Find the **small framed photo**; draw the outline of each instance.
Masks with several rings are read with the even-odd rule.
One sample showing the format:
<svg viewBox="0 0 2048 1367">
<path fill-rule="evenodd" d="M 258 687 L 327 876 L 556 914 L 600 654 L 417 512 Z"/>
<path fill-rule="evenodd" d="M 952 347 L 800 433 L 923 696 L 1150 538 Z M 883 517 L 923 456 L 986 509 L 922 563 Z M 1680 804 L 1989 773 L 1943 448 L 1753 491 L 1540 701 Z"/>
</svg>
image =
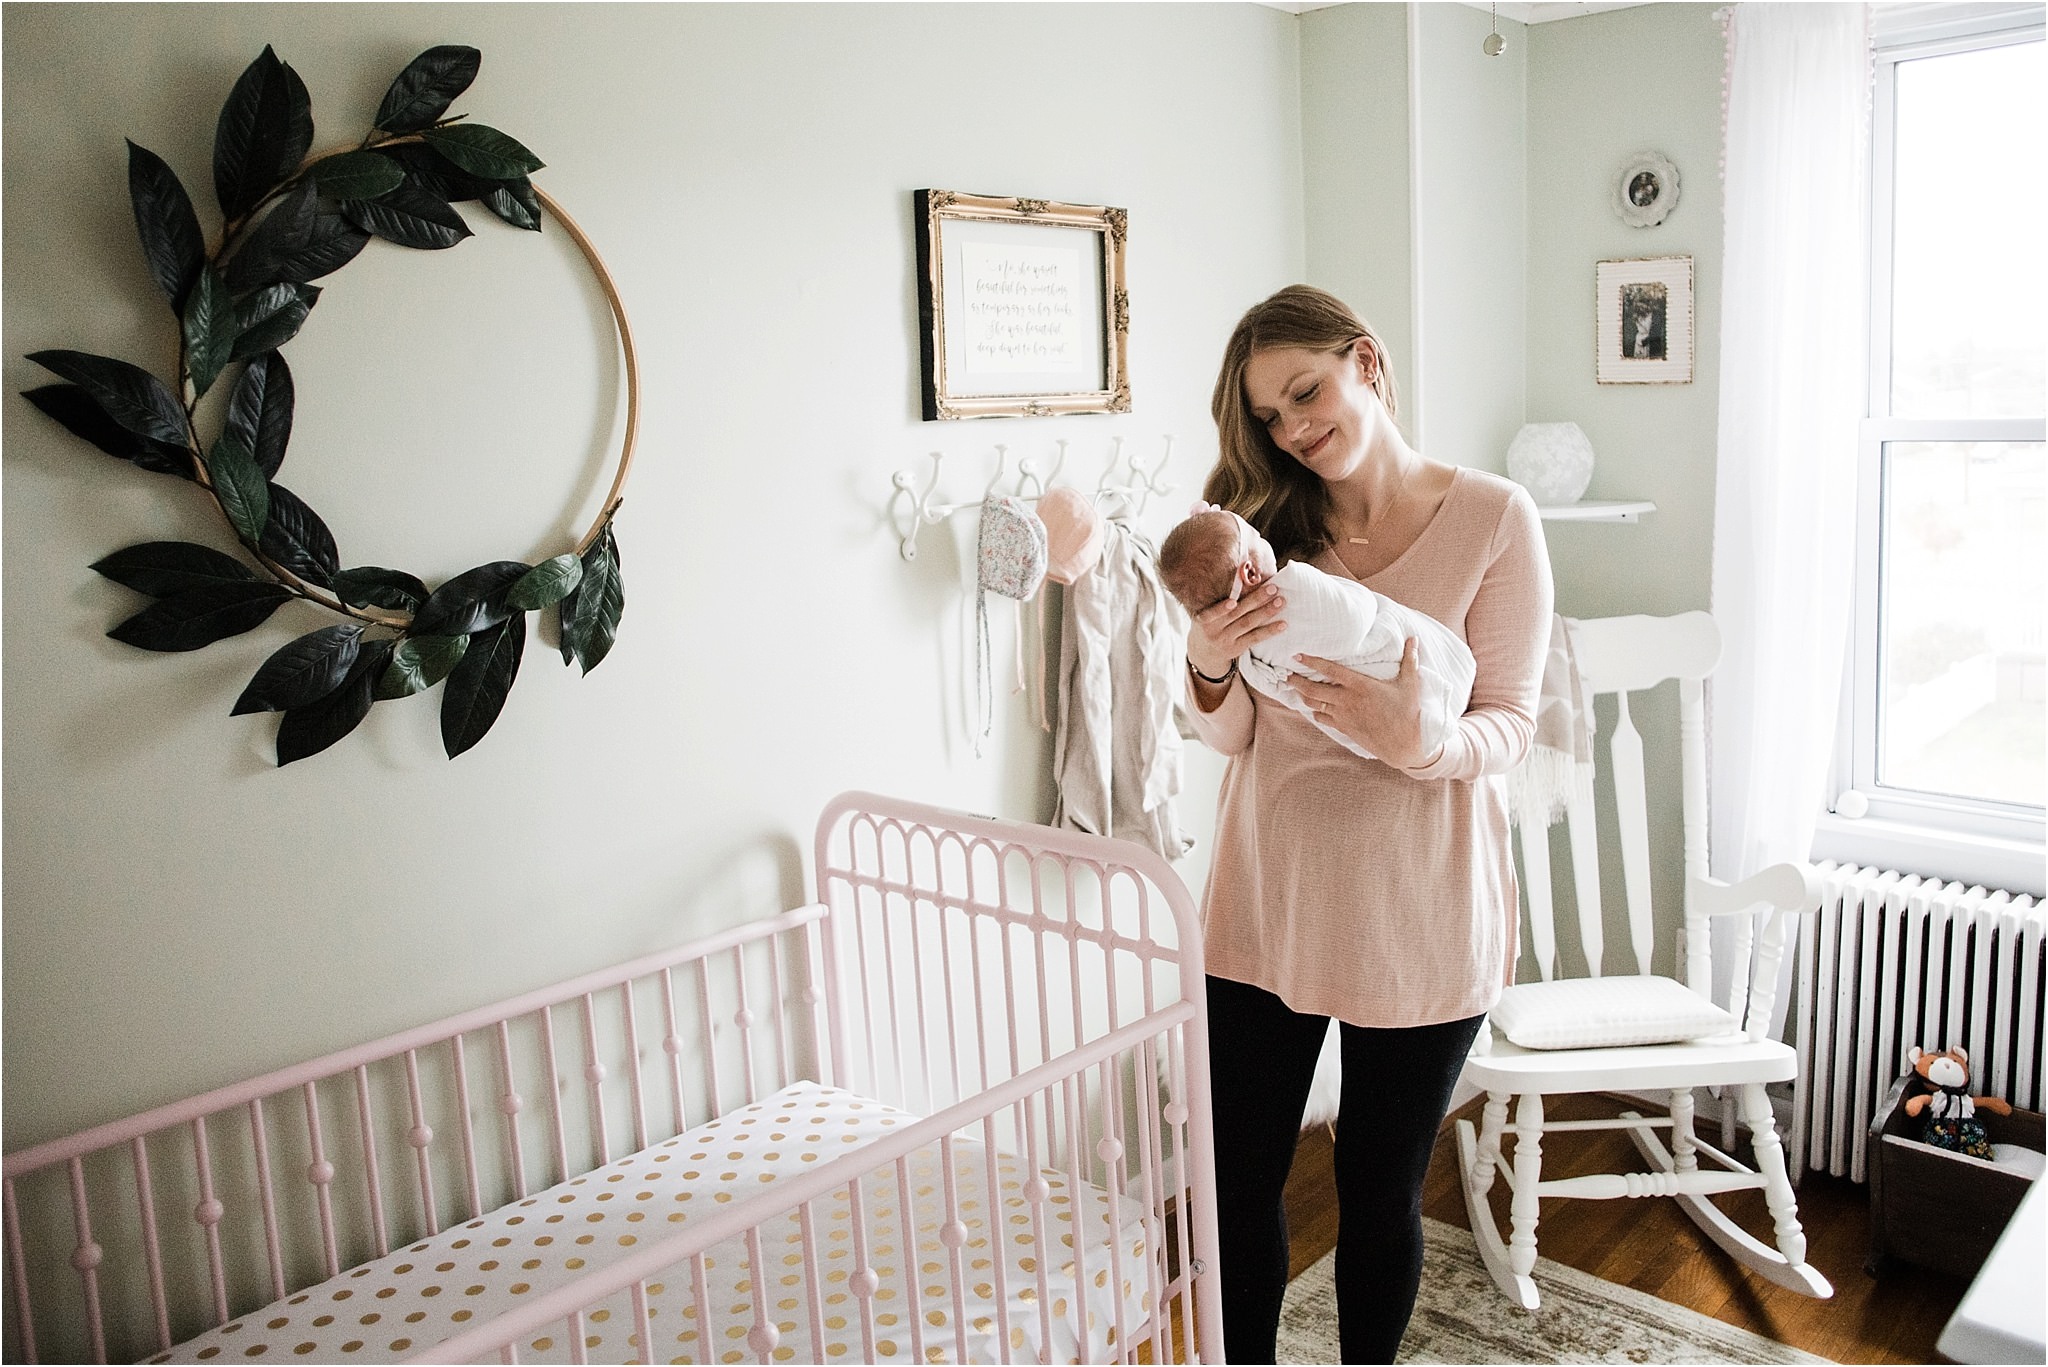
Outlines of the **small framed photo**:
<svg viewBox="0 0 2048 1367">
<path fill-rule="evenodd" d="M 1117 208 L 926 189 L 914 192 L 923 410 L 924 420 L 1130 412 L 1131 399 L 1126 362 L 1129 310 L 1124 271 L 1127 213 Z"/>
<path fill-rule="evenodd" d="M 1687 384 L 1693 380 L 1694 345 L 1693 258 L 1685 256 L 1601 261 L 1596 264 L 1596 382 L 1602 384 Z"/>
</svg>

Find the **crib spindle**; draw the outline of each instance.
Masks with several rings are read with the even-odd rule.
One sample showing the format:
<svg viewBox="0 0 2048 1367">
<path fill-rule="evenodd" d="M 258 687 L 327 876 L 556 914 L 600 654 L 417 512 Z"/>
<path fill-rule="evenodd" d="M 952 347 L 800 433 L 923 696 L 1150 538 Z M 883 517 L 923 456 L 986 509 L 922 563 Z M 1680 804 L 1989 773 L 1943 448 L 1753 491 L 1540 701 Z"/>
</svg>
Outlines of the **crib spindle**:
<svg viewBox="0 0 2048 1367">
<path fill-rule="evenodd" d="M 1005 1257 L 1007 1209 L 1001 1187 L 1000 1166 L 994 1159 L 998 1152 L 995 1112 L 983 1119 L 983 1141 L 988 1160 L 985 1164 L 987 1215 L 985 1241 L 992 1253 L 995 1316 L 1001 1362 L 1013 1362 L 1007 1278 L 1009 1258 Z M 1011 1109 L 1013 1117 L 1012 1123 L 1021 1134 L 1023 1125 L 1022 1112 L 1026 1102 L 1021 1099 Z"/>
<path fill-rule="evenodd" d="M 732 1018 L 737 1029 L 743 1081 L 743 1104 L 752 1104 L 759 1100 L 752 1033 L 756 1015 L 751 1008 L 748 990 L 744 946 L 735 946 L 731 953 L 737 1005 Z"/>
<path fill-rule="evenodd" d="M 503 1120 L 503 1131 L 506 1137 L 511 1178 L 515 1197 L 523 1200 L 528 1194 L 523 1141 L 519 1124 L 519 1117 L 524 1108 L 524 1099 L 518 1089 L 508 1021 L 499 1021 L 495 1031 L 496 1051 L 503 1081 L 498 1107 Z"/>
<path fill-rule="evenodd" d="M 879 1286 L 879 1277 L 871 1265 L 867 1236 L 868 1226 L 862 1180 L 857 1178 L 848 1182 L 849 1215 L 853 1246 L 854 1269 L 849 1276 L 847 1286 L 858 1304 L 864 1347 L 863 1362 L 878 1362 L 875 1293 Z"/>
<path fill-rule="evenodd" d="M 912 1341 L 912 1362 L 929 1361 L 925 1349 L 919 1268 L 919 1253 L 908 1156 L 897 1158 L 894 1165 L 899 1227 L 896 1234 L 899 1266 L 903 1283 L 904 1303 Z"/>
<path fill-rule="evenodd" d="M 335 1170 L 325 1157 L 319 1105 L 315 1082 L 303 1084 L 303 1104 L 311 1161 L 307 1170 L 307 1179 L 314 1189 L 325 1260 L 326 1276 L 330 1278 L 339 1274 L 339 1254 L 330 1187 Z"/>
<path fill-rule="evenodd" d="M 645 1148 L 649 1145 L 644 1073 L 640 1056 L 638 1025 L 633 992 L 633 983 L 629 980 L 619 985 L 623 1016 L 624 1038 L 635 1152 Z"/>
<path fill-rule="evenodd" d="M 950 1134 L 941 1137 L 939 1149 L 945 1210 L 945 1218 L 939 1230 L 940 1241 L 947 1254 L 952 1286 L 952 1317 L 955 1341 L 955 1362 L 964 1363 L 968 1361 L 965 1248 L 968 1232 L 961 1210 L 954 1137 Z M 996 1150 L 991 1146 L 984 1152 L 984 1162 L 991 1167 L 995 1165 Z"/>
<path fill-rule="evenodd" d="M 1023 1196 L 1030 1213 L 1028 1219 L 1032 1229 L 1032 1242 L 1038 1254 L 1031 1260 L 1035 1285 L 1041 1345 L 1051 1344 L 1051 1293 L 1045 1205 L 1049 1195 L 1049 1186 L 1043 1177 L 1039 1125 L 1026 1097 L 1026 1166 L 1028 1174 L 1023 1186 Z M 1049 1154 L 1054 1146 L 1052 1132 L 1052 1090 L 1058 1084 L 1051 1084 L 1036 1093 L 1042 1108 L 1046 1133 L 1044 1152 Z"/>
<path fill-rule="evenodd" d="M 782 965 L 782 946 L 772 939 L 767 948 L 770 1000 L 776 1070 L 773 1080 L 776 1088 L 788 1085 L 796 1076 L 791 1040 L 789 1001 L 784 991 Z"/>
<path fill-rule="evenodd" d="M 378 1257 L 387 1256 L 390 1249 L 376 1136 L 375 1120 L 367 1067 L 361 1066 L 354 1069 L 361 1151 L 364 1165 L 364 1181 L 372 1222 L 374 1244 Z"/>
<path fill-rule="evenodd" d="M 1134 1089 L 1138 1108 L 1138 1159 L 1142 1176 L 1146 1241 L 1151 1255 L 1147 1260 L 1146 1273 L 1153 1334 L 1151 1359 L 1158 1364 L 1169 1360 L 1169 1345 L 1166 1337 L 1165 1292 L 1161 1282 L 1167 1254 L 1166 1231 L 1155 1223 L 1152 1213 L 1164 1210 L 1163 1176 L 1159 1164 L 1160 1118 L 1158 1095 L 1161 1077 L 1156 1037 L 1146 1039 L 1139 1048 Z M 1124 1360 L 1131 1360 L 1135 1350 L 1130 1344 Z M 1148 1017 L 1151 1007 L 1148 990 Z M 1148 967 L 1147 981 L 1152 980 Z"/>
<path fill-rule="evenodd" d="M 266 1257 L 274 1299 L 281 1299 L 288 1293 L 283 1264 L 281 1240 L 266 1119 L 261 1098 L 255 1098 L 248 1103 L 251 1143 L 256 1170 L 258 1202 L 262 1219 Z M 138 1148 L 138 1165 L 146 1163 L 146 1155 Z"/>
<path fill-rule="evenodd" d="M 715 1033 L 712 1016 L 711 985 L 706 958 L 696 960 L 702 1054 L 707 1091 L 708 1117 L 714 1118 L 722 1113 L 721 1089 L 719 1080 L 717 1062 L 719 1051 L 714 1045 Z"/>
<path fill-rule="evenodd" d="M 1105 1166 L 1103 1186 L 1108 1195 L 1105 1213 L 1111 1294 L 1110 1301 L 1114 1309 L 1114 1334 L 1117 1357 L 1128 1358 L 1130 1326 L 1126 1320 L 1123 1271 L 1123 1243 L 1118 1216 L 1122 1208 L 1126 1172 L 1125 1151 L 1120 1100 L 1122 1093 L 1116 1084 L 1116 1060 L 1106 1058 L 1100 1066 L 1101 1076 L 1104 1138 L 1099 1142 L 1098 1154 Z M 1078 1226 L 1075 1231 L 1076 1247 L 1087 1242 Z"/>
<path fill-rule="evenodd" d="M 425 1231 L 430 1236 L 438 1234 L 440 1230 L 430 1148 L 434 1135 L 427 1121 L 420 1081 L 417 1051 L 409 1050 L 404 1053 L 404 1068 L 407 1084 L 411 1123 L 406 1140 L 415 1153 L 418 1189 Z"/>
<path fill-rule="evenodd" d="M 803 1267 L 802 1276 L 806 1287 L 810 1340 L 815 1352 L 827 1342 L 824 1318 L 824 1284 L 823 1269 L 818 1253 L 819 1248 L 815 1214 L 817 1200 L 804 1202 L 799 1211 L 800 1254 Z"/>
<path fill-rule="evenodd" d="M 571 1363 L 580 1366 L 589 1362 L 585 1317 L 580 1309 L 566 1317 L 567 1335 Z"/>
<path fill-rule="evenodd" d="M 23 1363 L 35 1364 L 40 1362 L 30 1291 L 28 1285 L 15 1180 L 8 1178 L 0 1192 L 4 1197 L 4 1205 L 0 1205 L 0 1218 L 4 1218 L 10 1289 L 19 1346 Z"/>
<path fill-rule="evenodd" d="M 194 1211 L 194 1219 L 204 1232 L 207 1258 L 213 1293 L 214 1324 L 224 1323 L 230 1318 L 224 1268 L 218 1227 L 225 1213 L 224 1204 L 217 1198 L 205 1117 L 192 1120 L 195 1165 L 200 1186 L 200 1200 Z"/>
<path fill-rule="evenodd" d="M 98 1269 L 104 1257 L 104 1251 L 94 1238 L 82 1159 L 72 1158 L 68 1164 L 76 1243 L 70 1263 L 79 1275 L 83 1292 L 94 1363 L 107 1362 L 103 1312 L 99 1296 Z"/>
<path fill-rule="evenodd" d="M 1068 1121 L 1066 1175 L 1068 1219 L 1072 1246 L 1073 1287 L 1072 1296 L 1080 1341 L 1086 1343 L 1086 1240 L 1082 1238 L 1080 1186 L 1089 1170 L 1081 1149 L 1087 1124 L 1086 1074 L 1069 1074 L 1062 1086 L 1067 1096 Z M 1042 1246 L 1040 1254 L 1050 1261 L 1050 1246 Z"/>
<path fill-rule="evenodd" d="M 608 1073 L 601 1056 L 596 1026 L 596 1011 L 594 997 L 586 993 L 581 999 L 581 1013 L 587 1062 L 584 1073 L 588 1088 L 587 1096 L 600 1163 L 609 1163 L 612 1158 L 610 1133 L 604 1106 L 603 1085 Z"/>
<path fill-rule="evenodd" d="M 556 1167 L 556 1180 L 567 1180 L 571 1173 L 562 1111 L 561 1094 L 564 1083 L 558 1060 L 552 1007 L 543 1007 L 540 1016 L 541 1021 L 544 1064 L 547 1076 L 547 1093 Z"/>
<path fill-rule="evenodd" d="M 746 1231 L 744 1241 L 752 1274 L 748 1280 L 750 1305 L 753 1321 L 746 1336 L 746 1342 L 763 1364 L 771 1363 L 780 1341 L 780 1330 L 773 1316 L 768 1300 L 769 1270 L 763 1254 L 759 1225 L 755 1224 Z"/>
<path fill-rule="evenodd" d="M 154 1194 L 145 1141 L 140 1135 L 130 1140 L 131 1165 L 134 1173 L 144 1249 L 145 1277 L 150 1292 L 152 1313 L 161 1352 L 171 1347 L 166 1290 L 160 1241 L 154 1205 Z"/>
<path fill-rule="evenodd" d="M 460 1133 L 466 1188 L 468 1219 L 477 1219 L 484 1213 L 478 1164 L 475 1126 L 471 1109 L 471 1098 L 466 1061 L 465 1034 L 457 1033 L 449 1038 L 452 1069 L 456 1091 L 456 1105 L 460 1123 Z"/>
<path fill-rule="evenodd" d="M 680 1134 L 687 1129 L 685 1097 L 681 1063 L 683 1045 L 679 1031 L 672 969 L 665 969 L 659 974 L 664 1026 L 663 1050 L 668 1060 L 674 1133 Z"/>
<path fill-rule="evenodd" d="M 631 1301 L 635 1334 L 633 1344 L 637 1351 L 637 1361 L 646 1364 L 653 1364 L 657 1360 L 653 1354 L 651 1318 L 649 1312 L 647 1287 L 645 1281 L 635 1282 L 631 1289 Z"/>
<path fill-rule="evenodd" d="M 698 1345 L 700 1361 L 709 1363 L 718 1352 L 713 1339 L 713 1316 L 704 1254 L 700 1252 L 691 1256 L 693 1301 L 696 1328 L 694 1332 Z M 867 1361 L 874 1361 L 871 1352 Z"/>
</svg>

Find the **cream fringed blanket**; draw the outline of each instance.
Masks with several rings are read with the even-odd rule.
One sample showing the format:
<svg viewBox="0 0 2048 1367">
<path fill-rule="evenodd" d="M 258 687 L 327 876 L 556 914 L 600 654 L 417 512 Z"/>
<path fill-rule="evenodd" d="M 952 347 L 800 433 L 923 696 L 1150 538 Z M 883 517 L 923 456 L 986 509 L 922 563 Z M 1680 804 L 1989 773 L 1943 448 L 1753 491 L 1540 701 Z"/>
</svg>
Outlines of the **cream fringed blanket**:
<svg viewBox="0 0 2048 1367">
<path fill-rule="evenodd" d="M 1578 767 L 1592 765 L 1593 716 L 1590 702 L 1577 668 L 1570 620 L 1555 614 L 1539 692 L 1534 738 L 1527 758 L 1507 775 L 1510 819 L 1520 824 L 1526 812 L 1542 812 L 1546 824 L 1553 824 L 1562 816 L 1574 787 Z"/>
</svg>

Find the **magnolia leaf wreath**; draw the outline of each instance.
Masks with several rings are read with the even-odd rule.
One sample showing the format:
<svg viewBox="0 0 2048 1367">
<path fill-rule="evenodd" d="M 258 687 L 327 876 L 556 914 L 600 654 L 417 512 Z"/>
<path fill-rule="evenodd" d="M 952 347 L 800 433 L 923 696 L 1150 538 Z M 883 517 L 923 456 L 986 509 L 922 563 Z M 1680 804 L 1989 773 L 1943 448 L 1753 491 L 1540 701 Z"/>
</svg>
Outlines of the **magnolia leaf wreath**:
<svg viewBox="0 0 2048 1367">
<path fill-rule="evenodd" d="M 374 704 L 444 686 L 439 724 L 449 758 L 472 748 L 497 720 L 522 661 L 528 612 L 557 611 L 563 660 L 593 670 L 611 650 L 625 604 L 614 521 L 633 444 L 633 351 L 619 299 L 586 237 L 528 177 L 544 164 L 513 137 L 446 112 L 479 73 L 477 49 L 440 45 L 419 55 L 395 78 L 360 144 L 309 156 L 314 129 L 306 85 L 269 47 L 240 76 L 218 118 L 212 179 L 224 227 L 209 250 L 191 199 L 170 166 L 144 147 L 128 143 L 131 199 L 146 264 L 180 323 L 176 387 L 126 361 L 62 349 L 27 357 L 64 380 L 23 396 L 82 440 L 145 471 L 179 477 L 206 491 L 257 570 L 232 554 L 186 541 L 153 541 L 113 552 L 90 568 L 153 601 L 106 634 L 147 651 L 191 651 L 254 629 L 294 598 L 315 604 L 345 619 L 294 639 L 262 662 L 231 713 L 280 713 L 275 755 L 280 766 L 322 751 L 356 728 Z M 376 566 L 345 567 L 332 533 L 312 508 L 277 480 L 293 426 L 295 382 L 280 349 L 301 330 L 322 292 L 313 282 L 349 263 L 375 238 L 417 250 L 448 249 L 472 234 L 454 204 L 473 200 L 513 227 L 539 232 L 544 210 L 557 218 L 602 278 L 626 352 L 629 409 L 624 455 L 596 521 L 573 550 L 536 564 L 494 560 L 430 588 L 414 574 Z M 199 401 L 228 383 L 220 430 L 210 445 L 199 438 Z"/>
</svg>

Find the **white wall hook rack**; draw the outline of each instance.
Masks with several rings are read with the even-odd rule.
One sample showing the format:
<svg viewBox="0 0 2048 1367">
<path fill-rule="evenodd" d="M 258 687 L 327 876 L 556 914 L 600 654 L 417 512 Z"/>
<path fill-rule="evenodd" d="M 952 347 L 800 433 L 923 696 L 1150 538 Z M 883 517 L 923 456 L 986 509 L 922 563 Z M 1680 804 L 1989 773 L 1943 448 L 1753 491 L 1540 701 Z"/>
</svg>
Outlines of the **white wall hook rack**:
<svg viewBox="0 0 2048 1367">
<path fill-rule="evenodd" d="M 1010 467 L 1010 445 L 997 443 L 995 470 L 981 495 L 969 501 L 937 501 L 936 496 L 946 452 L 930 451 L 931 467 L 921 486 L 913 470 L 897 470 L 892 477 L 893 490 L 886 509 L 904 561 L 916 560 L 918 535 L 925 526 L 941 523 L 959 512 L 980 507 L 984 499 L 1001 493 Z M 1128 438 L 1114 437 L 1111 457 L 1092 495 L 1098 503 L 1109 503 L 1108 516 L 1131 517 L 1142 513 L 1150 496 L 1170 494 L 1175 486 L 1166 479 L 1175 438 L 1167 434 L 1157 459 L 1149 462 L 1134 452 L 1127 454 Z M 1036 502 L 1056 483 L 1068 460 L 1070 440 L 1059 438 L 1050 468 L 1042 470 L 1037 456 L 1020 458 L 1011 494 L 1028 502 Z"/>
</svg>

